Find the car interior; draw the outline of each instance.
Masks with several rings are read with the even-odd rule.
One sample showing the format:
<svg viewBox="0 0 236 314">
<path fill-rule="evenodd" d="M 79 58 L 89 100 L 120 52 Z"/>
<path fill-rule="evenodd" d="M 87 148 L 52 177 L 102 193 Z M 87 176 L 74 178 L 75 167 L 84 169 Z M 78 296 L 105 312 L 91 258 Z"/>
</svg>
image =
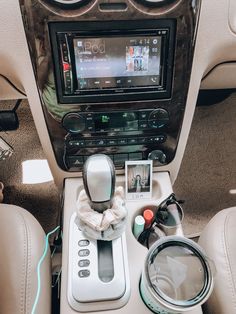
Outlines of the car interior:
<svg viewBox="0 0 236 314">
<path fill-rule="evenodd" d="M 0 9 L 0 266 L 0 314 L 65 314 L 88 313 L 146 314 L 150 313 L 177 314 L 236 314 L 236 105 L 236 0 L 1 0 Z"/>
</svg>

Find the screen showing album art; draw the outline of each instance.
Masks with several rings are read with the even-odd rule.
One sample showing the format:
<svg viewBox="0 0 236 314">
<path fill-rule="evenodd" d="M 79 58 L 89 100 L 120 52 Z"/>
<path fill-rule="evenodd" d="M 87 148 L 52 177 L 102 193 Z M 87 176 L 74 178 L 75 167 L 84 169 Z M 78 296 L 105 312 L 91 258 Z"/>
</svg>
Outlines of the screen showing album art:
<svg viewBox="0 0 236 314">
<path fill-rule="evenodd" d="M 74 38 L 73 42 L 75 55 L 76 73 L 78 84 L 78 90 L 117 88 L 123 88 L 156 86 L 160 85 L 161 69 L 160 70 L 161 58 L 161 36 L 156 36 L 113 37 L 87 38 Z"/>
</svg>

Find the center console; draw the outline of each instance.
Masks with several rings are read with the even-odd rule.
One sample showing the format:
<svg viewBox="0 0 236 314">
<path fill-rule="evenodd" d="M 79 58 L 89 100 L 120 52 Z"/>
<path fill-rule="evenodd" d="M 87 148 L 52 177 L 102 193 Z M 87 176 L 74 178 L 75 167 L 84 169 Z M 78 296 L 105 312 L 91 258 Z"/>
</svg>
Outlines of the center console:
<svg viewBox="0 0 236 314">
<path fill-rule="evenodd" d="M 132 227 L 135 217 L 147 207 L 153 209 L 173 193 L 167 166 L 175 159 L 185 111 L 196 38 L 201 0 L 19 0 L 37 87 L 51 144 L 58 167 L 66 173 L 63 178 L 77 176 L 65 180 L 64 199 L 62 272 L 60 313 L 96 312 L 112 314 L 115 308 L 119 314 L 136 313 L 151 313 L 153 304 L 144 304 L 139 290 L 140 278 L 147 249 L 138 243 L 132 232 Z M 90 155 L 103 153 L 109 156 L 114 162 L 117 173 L 121 174 L 117 180 L 117 186 L 125 187 L 124 166 L 126 160 L 153 160 L 154 171 L 152 183 L 153 189 L 152 200 L 126 201 L 128 215 L 125 234 L 111 245 L 100 247 L 99 242 L 87 241 L 78 229 L 77 218 L 78 197 L 83 190 L 83 183 L 80 177 L 83 166 Z M 103 281 L 107 264 L 111 274 L 106 284 Z M 203 313 L 198 303 L 190 313 Z M 181 225 L 176 232 L 182 235 Z M 101 257 L 104 262 L 93 262 Z M 99 172 L 104 167 L 96 167 Z M 97 274 L 102 273 L 98 280 Z"/>
<path fill-rule="evenodd" d="M 134 236 L 132 228 L 135 217 L 142 212 L 144 208 L 155 208 L 173 193 L 169 175 L 167 172 L 153 173 L 153 192 L 152 199 L 148 200 L 140 200 L 139 202 L 131 200 L 126 202 L 128 213 L 127 225 L 124 238 L 122 235 L 122 240 L 126 239 L 126 245 L 125 250 L 127 253 L 129 276 L 126 280 L 126 286 L 130 291 L 130 296 L 123 292 L 119 296 L 113 297 L 113 300 L 109 299 L 110 295 L 115 293 L 112 289 L 106 293 L 106 301 L 101 299 L 97 303 L 97 299 L 92 302 L 88 303 L 88 297 L 92 298 L 102 293 L 101 289 L 94 291 L 95 286 L 90 288 L 91 294 L 85 289 L 94 275 L 94 269 L 96 269 L 93 264 L 94 260 L 94 251 L 93 242 L 87 244 L 87 246 L 81 246 L 78 240 L 81 239 L 75 234 L 79 232 L 74 223 L 75 212 L 78 195 L 83 188 L 83 182 L 81 178 L 70 178 L 65 181 L 64 223 L 63 234 L 63 250 L 62 271 L 61 294 L 61 313 L 69 313 L 73 314 L 86 312 L 95 313 L 97 312 L 110 314 L 114 313 L 114 307 L 116 312 L 120 314 L 134 313 L 147 314 L 152 312 L 144 303 L 140 294 L 140 278 L 147 253 L 147 248 L 140 244 Z M 189 314 L 203 314 L 200 305 L 189 311 L 185 309 L 184 313 Z M 124 176 L 117 176 L 117 186 L 125 186 L 125 180 Z M 180 224 L 175 231 L 176 235 L 183 236 L 182 226 Z M 85 260 L 89 263 L 85 266 L 81 265 L 81 259 Z M 117 284 L 115 291 L 118 295 L 120 286 Z M 84 293 L 80 293 L 80 300 L 76 293 L 79 289 Z M 77 287 L 76 291 L 72 294 L 73 284 Z M 120 282 L 123 282 L 124 275 L 120 274 Z M 72 268 L 74 268 L 75 277 L 71 275 Z M 83 270 L 84 273 L 83 278 L 78 278 Z M 114 249 L 115 256 L 120 247 L 116 247 L 116 252 Z M 81 303 L 81 298 L 87 293 L 85 298 Z M 81 253 L 87 251 L 86 257 Z M 122 269 L 122 263 L 119 263 L 121 271 Z M 73 261 L 73 264 L 67 261 Z M 166 314 L 166 311 L 161 312 Z"/>
<path fill-rule="evenodd" d="M 166 1 L 124 0 L 120 1 L 86 0 L 82 1 L 50 0 L 21 0 L 20 4 L 40 98 L 52 146 L 58 166 L 64 171 L 73 172 L 80 172 L 85 161 L 91 154 L 104 153 L 111 157 L 117 169 L 123 169 L 125 160 L 133 160 L 152 159 L 155 167 L 171 164 L 175 156 L 182 125 L 186 102 L 193 57 L 200 1 Z"/>
</svg>

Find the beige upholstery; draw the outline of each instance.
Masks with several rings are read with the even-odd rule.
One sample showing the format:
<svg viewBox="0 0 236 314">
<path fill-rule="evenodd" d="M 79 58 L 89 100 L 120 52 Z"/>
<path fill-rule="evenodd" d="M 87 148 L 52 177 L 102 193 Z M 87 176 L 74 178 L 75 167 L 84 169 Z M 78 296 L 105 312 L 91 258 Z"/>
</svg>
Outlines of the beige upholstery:
<svg viewBox="0 0 236 314">
<path fill-rule="evenodd" d="M 0 204 L 0 313 L 9 314 L 26 314 L 31 313 L 32 307 L 35 299 L 37 288 L 37 277 L 36 270 L 38 262 L 44 250 L 45 239 L 45 235 L 41 227 L 35 218 L 27 211 L 19 207 L 11 205 Z M 41 272 L 41 292 L 37 309 L 35 313 L 40 314 L 49 314 L 51 309 L 51 294 L 50 257 L 49 253 L 42 265 Z"/>
<path fill-rule="evenodd" d="M 236 207 L 233 208 L 225 209 L 218 213 L 209 223 L 204 230 L 200 238 L 199 244 L 204 248 L 208 256 L 214 261 L 216 268 L 215 286 L 212 294 L 206 305 L 207 313 L 212 314 L 236 314 Z"/>
</svg>

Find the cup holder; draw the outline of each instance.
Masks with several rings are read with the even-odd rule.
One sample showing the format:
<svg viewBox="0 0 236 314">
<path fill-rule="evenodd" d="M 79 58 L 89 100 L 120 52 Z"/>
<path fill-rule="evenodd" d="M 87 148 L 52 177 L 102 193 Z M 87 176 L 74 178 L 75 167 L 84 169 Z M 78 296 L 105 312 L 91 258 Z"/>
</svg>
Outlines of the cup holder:
<svg viewBox="0 0 236 314">
<path fill-rule="evenodd" d="M 145 206 L 138 210 L 132 220 L 132 230 L 133 234 L 139 243 L 143 245 L 148 248 L 154 243 L 161 238 L 165 236 L 176 235 L 179 227 L 182 223 L 184 216 L 183 210 L 182 208 L 175 198 L 174 194 L 172 194 L 164 201 L 158 206 L 150 205 Z M 150 211 L 154 214 L 151 222 L 147 221 L 147 217 L 145 217 L 145 212 Z"/>
</svg>

